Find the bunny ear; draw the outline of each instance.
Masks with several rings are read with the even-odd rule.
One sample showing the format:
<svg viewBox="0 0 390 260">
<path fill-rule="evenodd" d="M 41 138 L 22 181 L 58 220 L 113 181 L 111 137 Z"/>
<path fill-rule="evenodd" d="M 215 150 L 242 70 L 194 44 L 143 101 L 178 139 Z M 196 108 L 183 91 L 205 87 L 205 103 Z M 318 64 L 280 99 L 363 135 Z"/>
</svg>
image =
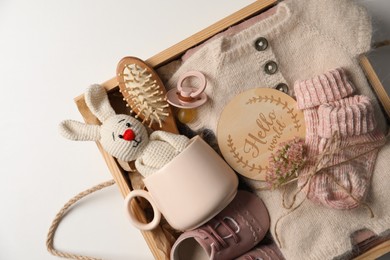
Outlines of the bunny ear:
<svg viewBox="0 0 390 260">
<path fill-rule="evenodd" d="M 87 90 L 85 94 L 85 101 L 88 107 L 95 116 L 102 122 L 103 122 L 110 117 L 116 114 L 109 102 L 107 94 L 105 89 L 101 86 L 97 84 L 90 86 Z"/>
<path fill-rule="evenodd" d="M 62 136 L 68 139 L 78 141 L 96 141 L 100 139 L 100 126 L 96 125 L 88 125 L 77 121 L 71 120 L 66 120 L 62 122 L 61 122 L 59 126 L 59 131 Z"/>
</svg>

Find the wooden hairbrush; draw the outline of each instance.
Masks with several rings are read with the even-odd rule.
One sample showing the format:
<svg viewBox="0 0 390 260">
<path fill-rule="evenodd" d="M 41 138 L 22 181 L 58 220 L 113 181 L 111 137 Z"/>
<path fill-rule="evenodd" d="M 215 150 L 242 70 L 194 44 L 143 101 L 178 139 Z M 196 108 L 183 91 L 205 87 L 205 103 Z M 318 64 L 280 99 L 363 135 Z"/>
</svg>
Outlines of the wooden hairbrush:
<svg viewBox="0 0 390 260">
<path fill-rule="evenodd" d="M 143 123 L 155 130 L 160 129 L 171 132 L 176 133 L 178 132 L 170 106 L 166 99 L 166 90 L 160 78 L 156 72 L 142 60 L 138 58 L 129 56 L 124 58 L 118 63 L 117 70 L 117 79 L 121 93 L 130 108 L 130 113 L 135 114 L 135 118 L 139 118 Z"/>
</svg>

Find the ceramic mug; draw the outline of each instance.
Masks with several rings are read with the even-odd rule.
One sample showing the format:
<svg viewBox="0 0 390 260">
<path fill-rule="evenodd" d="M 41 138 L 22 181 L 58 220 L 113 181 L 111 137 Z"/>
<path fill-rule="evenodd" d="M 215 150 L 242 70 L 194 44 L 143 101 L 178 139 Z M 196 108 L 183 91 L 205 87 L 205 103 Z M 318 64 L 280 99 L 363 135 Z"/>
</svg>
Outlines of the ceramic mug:
<svg viewBox="0 0 390 260">
<path fill-rule="evenodd" d="M 154 228 L 159 224 L 162 214 L 170 225 L 175 229 L 183 231 L 190 230 L 198 227 L 210 220 L 230 203 L 236 195 L 238 183 L 238 179 L 235 173 L 225 161 L 204 141 L 197 136 L 191 139 L 187 147 L 178 155 L 161 169 L 144 179 L 144 183 L 148 191 L 142 190 L 134 190 L 129 193 L 125 200 L 125 206 L 127 215 L 134 226 L 142 230 L 150 230 Z M 139 221 L 131 208 L 131 201 L 137 197 L 142 197 L 149 201 L 152 206 L 154 213 L 154 217 L 152 221 L 146 224 Z"/>
</svg>

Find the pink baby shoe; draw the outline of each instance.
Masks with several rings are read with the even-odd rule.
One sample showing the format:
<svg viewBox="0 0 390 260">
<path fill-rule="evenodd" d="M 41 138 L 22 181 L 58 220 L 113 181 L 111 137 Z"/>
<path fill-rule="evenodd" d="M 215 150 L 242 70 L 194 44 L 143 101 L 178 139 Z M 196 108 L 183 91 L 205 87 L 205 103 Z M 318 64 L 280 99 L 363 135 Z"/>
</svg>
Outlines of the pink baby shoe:
<svg viewBox="0 0 390 260">
<path fill-rule="evenodd" d="M 271 245 L 261 245 L 257 246 L 248 252 L 241 256 L 235 259 L 236 260 L 283 260 L 285 259 L 281 253 L 278 247 L 274 244 L 269 244 Z"/>
<path fill-rule="evenodd" d="M 222 260 L 233 259 L 244 254 L 254 247 L 263 239 L 269 228 L 270 222 L 268 212 L 264 204 L 260 198 L 249 192 L 240 190 L 229 205 L 211 220 L 197 229 L 185 232 L 179 237 L 173 246 L 171 252 L 171 260 Z"/>
</svg>

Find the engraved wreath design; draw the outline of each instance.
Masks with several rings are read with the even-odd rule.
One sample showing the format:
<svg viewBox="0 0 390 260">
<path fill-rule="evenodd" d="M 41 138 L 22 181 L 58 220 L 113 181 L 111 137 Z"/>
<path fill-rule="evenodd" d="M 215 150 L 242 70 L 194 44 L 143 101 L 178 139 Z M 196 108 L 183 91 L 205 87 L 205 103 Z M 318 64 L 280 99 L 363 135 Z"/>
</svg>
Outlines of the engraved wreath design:
<svg viewBox="0 0 390 260">
<path fill-rule="evenodd" d="M 250 165 L 249 160 L 245 159 L 244 158 L 238 151 L 235 150 L 238 149 L 234 146 L 233 139 L 232 140 L 230 133 L 228 136 L 228 146 L 230 149 L 230 151 L 229 152 L 233 154 L 233 158 L 236 159 L 236 163 L 240 164 L 243 168 L 249 168 L 249 171 L 258 171 L 258 173 L 260 173 L 264 170 L 268 170 L 268 167 L 263 168 L 261 165 L 257 165 L 253 163 L 251 164 Z"/>
<path fill-rule="evenodd" d="M 275 103 L 275 105 L 280 106 L 281 106 L 283 110 L 286 110 L 288 114 L 290 114 L 294 124 L 295 124 L 294 128 L 298 131 L 302 125 L 300 123 L 299 125 L 299 120 L 297 118 L 298 114 L 294 112 L 294 108 L 290 108 L 288 107 L 288 103 L 287 101 L 283 102 L 280 97 L 276 99 L 273 95 L 269 96 L 265 95 L 264 96 L 260 96 L 254 97 L 250 99 L 246 102 L 247 105 L 250 104 L 258 103 L 263 102 Z"/>
<path fill-rule="evenodd" d="M 298 114 L 294 112 L 294 108 L 290 108 L 287 101 L 282 101 L 280 97 L 276 98 L 272 95 L 269 96 L 265 95 L 263 96 L 256 96 L 249 99 L 245 104 L 248 105 L 263 102 L 268 102 L 275 105 L 279 106 L 289 114 L 294 124 L 294 128 L 298 131 L 302 126 L 297 118 Z M 245 159 L 237 150 L 237 148 L 234 144 L 233 139 L 229 133 L 227 141 L 227 144 L 230 149 L 229 152 L 231 153 L 237 164 L 241 165 L 242 168 L 248 168 L 250 172 L 256 171 L 260 174 L 263 170 L 267 171 L 269 167 L 262 167 L 261 165 L 257 165 L 253 163 L 249 163 L 249 160 Z"/>
</svg>

